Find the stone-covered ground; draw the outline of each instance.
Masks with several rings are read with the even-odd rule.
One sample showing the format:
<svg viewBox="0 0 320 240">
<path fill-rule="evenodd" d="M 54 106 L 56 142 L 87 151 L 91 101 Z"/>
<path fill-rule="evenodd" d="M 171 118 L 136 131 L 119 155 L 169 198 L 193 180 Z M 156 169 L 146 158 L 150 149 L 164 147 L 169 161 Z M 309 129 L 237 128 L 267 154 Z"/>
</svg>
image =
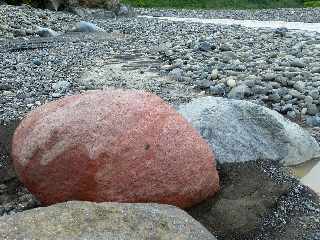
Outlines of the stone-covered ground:
<svg viewBox="0 0 320 240">
<path fill-rule="evenodd" d="M 243 98 L 267 106 L 302 124 L 307 119 L 312 126 L 311 131 L 316 132 L 320 122 L 318 116 L 320 100 L 319 94 L 320 78 L 320 35 L 289 31 L 282 29 L 251 29 L 238 26 L 228 26 L 206 25 L 195 23 L 176 23 L 144 18 L 105 18 L 109 15 L 100 11 L 94 11 L 84 17 L 70 13 L 34 9 L 26 6 L 17 7 L 0 5 L 0 155 L 0 214 L 14 214 L 15 212 L 38 206 L 37 202 L 16 179 L 10 164 L 9 152 L 10 138 L 17 122 L 31 110 L 40 105 L 53 100 L 87 90 L 114 87 L 143 89 L 156 93 L 174 106 L 199 96 L 208 95 Z M 250 239 L 288 239 L 296 233 L 301 235 L 301 231 L 305 231 L 305 235 L 296 239 L 319 239 L 319 206 L 314 195 L 293 180 L 289 185 L 281 192 L 283 201 L 273 208 L 275 214 L 270 213 Z M 222 12 L 192 11 L 179 12 L 173 11 L 139 10 L 139 14 L 156 15 L 179 15 L 188 16 L 250 18 L 250 19 L 319 22 L 318 10 L 301 9 L 286 11 L 260 11 L 256 13 L 241 11 Z M 83 20 L 93 22 L 106 31 L 97 33 L 75 33 L 69 31 L 76 23 Z M 35 34 L 37 26 L 50 28 L 62 34 L 55 38 L 41 38 Z M 217 236 L 227 239 L 226 230 L 233 234 L 231 229 L 218 229 Z M 243 189 L 228 193 L 241 198 Z M 227 172 L 234 172 L 234 176 L 240 176 L 235 167 L 230 170 L 225 166 Z M 198 219 L 204 223 L 217 224 L 205 219 Z M 260 205 L 263 212 L 266 206 L 271 207 L 268 203 Z M 265 169 L 276 169 L 272 164 Z M 259 172 L 253 179 L 260 179 Z M 292 226 L 285 223 L 291 219 Z M 266 236 L 257 236 L 265 232 Z M 222 177 L 222 182 L 229 177 Z"/>
</svg>

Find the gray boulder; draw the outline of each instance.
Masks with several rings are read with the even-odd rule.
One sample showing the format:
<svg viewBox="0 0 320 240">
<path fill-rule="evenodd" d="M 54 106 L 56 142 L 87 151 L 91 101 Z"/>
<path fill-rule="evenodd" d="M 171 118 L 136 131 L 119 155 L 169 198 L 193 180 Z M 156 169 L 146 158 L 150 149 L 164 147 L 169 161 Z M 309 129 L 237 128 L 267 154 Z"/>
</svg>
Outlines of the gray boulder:
<svg viewBox="0 0 320 240">
<path fill-rule="evenodd" d="M 23 239 L 27 240 L 36 239 L 46 240 L 51 239 L 57 240 L 61 239 L 79 240 L 83 239 L 98 240 L 132 240 L 155 239 L 212 240 L 216 239 L 211 233 L 184 211 L 172 206 L 155 204 L 97 203 L 75 201 L 71 202 L 62 203 L 43 208 L 38 208 L 0 218 L 0 239 Z"/>
<path fill-rule="evenodd" d="M 320 157 L 320 147 L 314 138 L 306 131 L 294 123 L 286 119 L 277 112 L 253 103 L 246 101 L 228 99 L 211 97 L 203 97 L 195 100 L 188 104 L 183 105 L 179 107 L 179 111 L 200 133 L 208 142 L 212 147 L 216 155 L 217 162 L 242 162 L 262 159 L 279 161 L 287 165 L 296 165 L 312 159 Z"/>
</svg>

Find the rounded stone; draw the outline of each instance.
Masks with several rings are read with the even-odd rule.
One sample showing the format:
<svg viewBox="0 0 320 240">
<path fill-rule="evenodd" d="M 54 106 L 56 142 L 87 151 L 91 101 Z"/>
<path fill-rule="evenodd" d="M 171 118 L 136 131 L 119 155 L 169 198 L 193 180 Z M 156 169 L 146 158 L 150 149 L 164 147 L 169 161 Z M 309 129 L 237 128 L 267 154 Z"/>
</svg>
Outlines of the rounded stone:
<svg viewBox="0 0 320 240">
<path fill-rule="evenodd" d="M 70 96 L 44 105 L 29 113 L 16 130 L 13 138 L 12 153 L 15 168 L 20 179 L 31 192 L 45 205 L 72 200 L 82 200 L 98 202 L 149 202 L 164 203 L 184 208 L 194 205 L 213 195 L 219 189 L 219 181 L 213 153 L 208 144 L 188 122 L 170 106 L 157 96 L 141 91 L 107 90 L 105 91 L 90 91 L 84 94 Z"/>
<path fill-rule="evenodd" d="M 229 78 L 227 81 L 227 86 L 230 86 L 228 87 L 234 88 L 236 86 L 236 82 L 233 78 Z"/>
</svg>

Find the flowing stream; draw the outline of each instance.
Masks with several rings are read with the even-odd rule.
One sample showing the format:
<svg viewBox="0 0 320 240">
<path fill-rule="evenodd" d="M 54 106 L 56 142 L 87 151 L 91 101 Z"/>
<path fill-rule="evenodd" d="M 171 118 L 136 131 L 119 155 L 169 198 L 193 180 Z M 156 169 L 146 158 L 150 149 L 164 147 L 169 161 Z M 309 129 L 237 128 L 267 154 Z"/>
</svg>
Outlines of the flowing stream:
<svg viewBox="0 0 320 240">
<path fill-rule="evenodd" d="M 290 30 L 305 31 L 317 33 L 320 33 L 320 23 L 311 23 L 297 22 L 275 21 L 268 21 L 250 20 L 246 20 L 224 19 L 219 19 L 197 18 L 191 18 L 169 17 L 156 17 L 144 15 L 137 16 L 143 18 L 155 18 L 160 20 L 169 21 L 180 22 L 184 22 L 201 23 L 206 24 L 229 25 L 240 25 L 245 27 L 254 28 L 274 28 L 272 29 L 281 28 L 286 28 Z"/>
</svg>

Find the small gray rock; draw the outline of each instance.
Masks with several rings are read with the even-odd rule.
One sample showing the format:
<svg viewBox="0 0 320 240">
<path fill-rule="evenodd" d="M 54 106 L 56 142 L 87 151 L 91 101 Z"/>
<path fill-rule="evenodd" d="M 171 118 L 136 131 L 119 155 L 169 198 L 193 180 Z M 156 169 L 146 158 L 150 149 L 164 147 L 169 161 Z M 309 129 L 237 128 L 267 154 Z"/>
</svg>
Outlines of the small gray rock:
<svg viewBox="0 0 320 240">
<path fill-rule="evenodd" d="M 320 67 L 313 67 L 311 70 L 312 73 L 320 73 Z"/>
<path fill-rule="evenodd" d="M 309 105 L 313 103 L 313 98 L 310 96 L 305 96 L 304 100 L 307 105 Z"/>
<path fill-rule="evenodd" d="M 211 79 L 214 80 L 218 79 L 219 73 L 217 69 L 213 69 L 211 73 Z"/>
<path fill-rule="evenodd" d="M 36 31 L 34 32 L 41 37 L 55 37 L 59 35 L 58 33 L 53 30 L 49 28 L 47 28 L 37 27 Z"/>
<path fill-rule="evenodd" d="M 67 81 L 60 81 L 58 82 L 53 84 L 52 87 L 55 91 L 66 92 L 70 87 L 70 83 Z"/>
<path fill-rule="evenodd" d="M 290 64 L 292 67 L 304 68 L 305 67 L 305 63 L 301 60 L 299 59 L 295 59 L 291 61 Z"/>
<path fill-rule="evenodd" d="M 232 51 L 232 47 L 231 44 L 227 43 L 222 43 L 220 46 L 219 50 L 223 52 L 228 51 Z"/>
<path fill-rule="evenodd" d="M 256 95 L 265 94 L 267 93 L 267 91 L 266 87 L 261 86 L 257 85 L 252 88 L 252 92 Z"/>
<path fill-rule="evenodd" d="M 200 80 L 196 82 L 196 88 L 201 89 L 199 90 L 204 90 L 208 89 L 215 84 L 211 81 L 209 80 Z"/>
<path fill-rule="evenodd" d="M 32 63 L 37 66 L 40 66 L 42 64 L 40 60 L 39 59 L 36 59 L 32 60 Z"/>
<path fill-rule="evenodd" d="M 210 51 L 216 49 L 216 46 L 215 45 L 210 43 L 206 41 L 203 41 L 199 43 L 197 49 L 201 51 L 206 51 L 204 52 Z"/>
<path fill-rule="evenodd" d="M 271 72 L 267 73 L 263 76 L 262 80 L 263 79 L 265 81 L 274 81 L 276 78 L 277 77 L 276 74 L 275 74 Z"/>
<path fill-rule="evenodd" d="M 314 116 L 307 116 L 306 119 L 306 124 L 312 127 L 320 127 L 320 115 L 318 114 Z"/>
<path fill-rule="evenodd" d="M 319 113 L 319 111 L 316 104 L 307 104 L 307 114 L 312 115 L 317 115 L 315 114 Z"/>
<path fill-rule="evenodd" d="M 294 109 L 292 104 L 287 104 L 282 107 L 280 112 L 285 114 L 290 111 L 293 111 Z"/>
<path fill-rule="evenodd" d="M 168 74 L 170 78 L 174 80 L 179 81 L 179 82 L 183 80 L 183 75 L 182 77 L 183 70 L 179 68 L 177 68 L 173 69 L 173 70 L 168 73 L 170 74 Z"/>
<path fill-rule="evenodd" d="M 288 118 L 292 119 L 296 119 L 297 115 L 295 111 L 288 111 L 287 114 Z"/>
<path fill-rule="evenodd" d="M 240 85 L 235 87 L 229 92 L 228 97 L 228 98 L 235 99 L 243 99 L 251 95 L 252 93 L 249 87 L 245 85 Z"/>
<path fill-rule="evenodd" d="M 309 94 L 312 98 L 316 100 L 319 99 L 319 90 L 315 90 L 317 89 L 310 91 Z"/>
<path fill-rule="evenodd" d="M 209 94 L 219 96 L 224 96 L 226 92 L 225 87 L 225 85 L 223 84 L 217 84 L 219 85 L 211 86 L 210 85 Z"/>
<path fill-rule="evenodd" d="M 302 93 L 305 91 L 305 83 L 301 81 L 298 81 L 293 85 L 294 89 L 295 89 Z"/>
<path fill-rule="evenodd" d="M 275 102 L 279 102 L 281 98 L 279 94 L 278 93 L 274 93 L 268 96 L 268 100 Z"/>
<path fill-rule="evenodd" d="M 289 94 L 295 98 L 302 99 L 304 99 L 304 95 L 302 94 L 298 91 L 294 89 L 293 89 L 289 91 Z"/>
<path fill-rule="evenodd" d="M 105 30 L 99 27 L 92 23 L 84 21 L 82 21 L 78 23 L 72 30 L 72 31 L 77 32 L 104 32 Z"/>
</svg>

